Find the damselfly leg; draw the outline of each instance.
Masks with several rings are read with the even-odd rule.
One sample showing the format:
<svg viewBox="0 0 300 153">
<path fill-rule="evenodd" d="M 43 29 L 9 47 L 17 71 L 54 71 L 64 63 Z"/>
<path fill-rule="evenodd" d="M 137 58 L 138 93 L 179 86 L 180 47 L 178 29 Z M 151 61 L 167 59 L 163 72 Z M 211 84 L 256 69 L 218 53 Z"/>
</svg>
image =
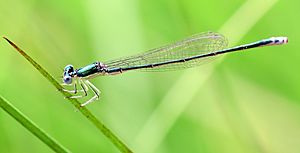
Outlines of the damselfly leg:
<svg viewBox="0 0 300 153">
<path fill-rule="evenodd" d="M 85 80 L 85 82 L 89 88 L 93 91 L 94 95 L 94 96 L 87 101 L 81 104 L 81 106 L 84 106 L 94 101 L 99 99 L 100 97 L 100 92 L 98 88 L 97 90 L 97 86 L 96 88 L 92 83 L 87 80 Z"/>
<path fill-rule="evenodd" d="M 83 89 L 83 88 L 80 90 L 77 89 L 77 84 L 78 84 L 76 80 L 74 83 L 70 84 L 63 83 L 60 85 L 65 86 L 73 86 L 73 90 L 70 90 L 65 88 L 61 89 L 65 92 L 67 92 L 73 94 L 77 94 L 79 92 L 85 92 Z"/>
<path fill-rule="evenodd" d="M 68 92 L 75 95 L 68 97 L 65 98 L 72 98 L 76 99 L 86 97 L 88 94 L 88 90 L 91 89 L 91 90 L 94 94 L 94 96 L 85 102 L 80 105 L 83 106 L 84 106 L 94 101 L 99 99 L 100 97 L 100 93 L 99 89 L 96 88 L 92 83 L 87 80 L 79 78 L 79 79 L 74 80 L 74 83 L 72 84 L 61 84 L 64 86 L 73 86 L 74 89 L 73 90 L 63 89 L 63 91 Z M 80 88 L 78 91 L 77 87 L 79 84 Z M 79 95 L 78 95 L 79 93 L 83 93 Z"/>
</svg>

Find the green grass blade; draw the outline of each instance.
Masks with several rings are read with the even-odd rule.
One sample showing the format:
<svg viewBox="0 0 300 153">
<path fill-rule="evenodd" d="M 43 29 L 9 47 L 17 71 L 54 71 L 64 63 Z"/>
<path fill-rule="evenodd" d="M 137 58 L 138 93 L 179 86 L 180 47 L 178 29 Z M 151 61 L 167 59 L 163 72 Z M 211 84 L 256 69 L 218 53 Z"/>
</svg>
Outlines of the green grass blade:
<svg viewBox="0 0 300 153">
<path fill-rule="evenodd" d="M 28 130 L 41 140 L 43 142 L 56 152 L 64 153 L 71 152 L 68 150 L 60 144 L 53 138 L 42 130 L 34 123 L 27 117 L 23 114 L 0 95 L 0 107 L 14 118 Z"/>
<path fill-rule="evenodd" d="M 94 124 L 97 128 L 98 129 L 113 143 L 121 152 L 128 153 L 132 152 L 117 136 L 98 119 L 85 107 L 81 107 L 80 104 L 80 102 L 76 99 L 68 99 L 86 118 Z M 40 73 L 54 85 L 56 89 L 60 92 L 66 97 L 70 97 L 71 95 L 70 93 L 62 91 L 63 87 L 42 67 L 28 55 L 21 49 L 15 44 L 7 38 L 6 37 L 2 37 L 11 45 L 24 57 L 37 69 Z"/>
</svg>

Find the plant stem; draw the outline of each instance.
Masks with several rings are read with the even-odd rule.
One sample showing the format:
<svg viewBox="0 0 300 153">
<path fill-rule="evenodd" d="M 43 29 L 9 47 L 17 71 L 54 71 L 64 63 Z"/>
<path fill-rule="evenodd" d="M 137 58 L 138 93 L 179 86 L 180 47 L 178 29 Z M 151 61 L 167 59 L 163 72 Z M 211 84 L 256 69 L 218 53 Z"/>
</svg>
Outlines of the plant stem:
<svg viewBox="0 0 300 153">
<path fill-rule="evenodd" d="M 131 153 L 132 152 L 117 136 L 98 119 L 85 107 L 81 107 L 80 104 L 80 102 L 76 99 L 68 98 L 68 99 L 83 115 L 97 127 L 97 129 L 101 131 L 121 152 L 127 153 Z M 21 49 L 15 44 L 7 38 L 6 37 L 2 37 L 11 45 L 37 69 L 44 77 L 50 81 L 52 85 L 54 85 L 56 89 L 60 92 L 66 97 L 70 97 L 72 95 L 71 94 L 62 90 L 63 88 L 46 70 L 35 61 Z"/>
<path fill-rule="evenodd" d="M 41 129 L 27 117 L 23 114 L 16 108 L 12 105 L 5 99 L 0 95 L 0 107 L 4 110 L 14 118 L 27 129 L 42 141 L 47 145 L 54 151 L 57 152 L 64 153 L 71 152 L 65 148 L 60 144 L 53 138 Z"/>
</svg>

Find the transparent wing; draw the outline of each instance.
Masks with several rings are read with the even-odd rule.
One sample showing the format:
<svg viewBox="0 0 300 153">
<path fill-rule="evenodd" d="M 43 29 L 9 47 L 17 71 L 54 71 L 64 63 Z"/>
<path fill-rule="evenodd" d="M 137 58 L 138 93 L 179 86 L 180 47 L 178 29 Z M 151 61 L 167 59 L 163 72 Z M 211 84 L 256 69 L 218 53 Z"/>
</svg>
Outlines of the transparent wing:
<svg viewBox="0 0 300 153">
<path fill-rule="evenodd" d="M 135 55 L 107 62 L 103 62 L 107 65 L 108 69 L 115 68 L 124 68 L 143 65 L 158 63 L 167 62 L 167 61 L 183 59 L 198 55 L 205 54 L 219 50 L 220 50 L 227 46 L 227 40 L 221 35 L 217 33 L 211 32 L 199 33 L 201 34 L 194 35 L 181 41 L 176 42 L 162 47 L 150 50 L 150 51 Z M 196 66 L 202 64 L 209 59 L 214 58 L 214 56 L 209 56 L 211 57 L 207 57 L 193 60 L 180 63 L 174 63 L 152 68 L 146 68 L 140 70 L 144 71 L 165 71 L 183 69 Z"/>
</svg>

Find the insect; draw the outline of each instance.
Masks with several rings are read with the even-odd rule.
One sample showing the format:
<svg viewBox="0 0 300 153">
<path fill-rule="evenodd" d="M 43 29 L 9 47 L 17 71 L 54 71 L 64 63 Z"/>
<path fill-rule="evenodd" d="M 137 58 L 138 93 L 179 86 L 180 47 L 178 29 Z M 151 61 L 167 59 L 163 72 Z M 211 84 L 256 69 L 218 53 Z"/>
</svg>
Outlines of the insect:
<svg viewBox="0 0 300 153">
<path fill-rule="evenodd" d="M 132 70 L 139 70 L 152 72 L 155 71 L 166 71 L 184 69 L 200 65 L 208 60 L 216 57 L 217 55 L 259 47 L 284 44 L 288 43 L 288 37 L 273 37 L 247 44 L 229 48 L 225 48 L 227 45 L 227 40 L 220 34 L 212 32 L 206 32 L 198 34 L 177 42 L 139 54 L 106 62 L 100 62 L 98 61 L 83 67 L 76 69 L 71 65 L 67 65 L 64 69 L 63 76 L 63 85 L 75 86 L 73 90 L 63 89 L 67 92 L 73 93 L 74 95 L 68 98 L 81 98 L 87 96 L 89 88 L 94 94 L 94 96 L 80 105 L 84 106 L 100 98 L 100 90 L 92 84 L 89 80 L 97 76 L 112 75 L 120 74 Z M 78 91 L 78 84 L 80 89 Z"/>
</svg>

